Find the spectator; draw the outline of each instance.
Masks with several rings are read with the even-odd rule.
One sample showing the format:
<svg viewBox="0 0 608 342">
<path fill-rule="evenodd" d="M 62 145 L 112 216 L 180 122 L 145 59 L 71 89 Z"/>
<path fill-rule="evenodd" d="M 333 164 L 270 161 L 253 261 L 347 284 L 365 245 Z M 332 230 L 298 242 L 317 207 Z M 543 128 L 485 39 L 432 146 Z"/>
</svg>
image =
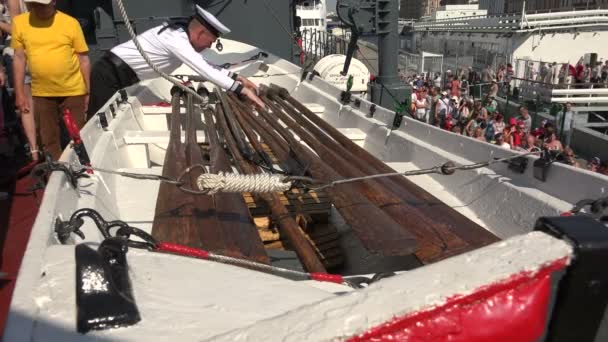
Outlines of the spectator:
<svg viewBox="0 0 608 342">
<path fill-rule="evenodd" d="M 473 110 L 471 101 L 466 100 L 462 99 L 459 108 L 459 119 L 460 123 L 466 123 L 468 120 Z"/>
<path fill-rule="evenodd" d="M 577 168 L 581 168 L 579 163 L 576 159 L 575 155 L 573 151 L 570 147 L 565 147 L 563 151 L 564 161 L 564 163 L 572 166 Z"/>
<path fill-rule="evenodd" d="M 470 85 L 468 80 L 466 76 L 463 75 L 460 84 L 460 89 L 461 89 L 460 93 L 463 98 L 466 98 L 469 94 L 469 89 Z"/>
<path fill-rule="evenodd" d="M 600 174 L 608 176 L 608 160 L 605 160 L 599 165 L 597 173 L 598 171 Z"/>
<path fill-rule="evenodd" d="M 487 65 L 485 69 L 482 72 L 482 83 L 489 83 L 491 82 L 493 77 L 492 76 L 491 66 L 489 65 Z"/>
<path fill-rule="evenodd" d="M 420 121 L 426 122 L 427 119 L 426 116 L 428 106 L 427 99 L 427 94 L 425 89 L 419 88 L 418 87 L 416 94 L 415 103 L 414 101 L 415 111 L 415 118 Z"/>
<path fill-rule="evenodd" d="M 489 95 L 486 99 L 486 101 L 485 108 L 488 114 L 493 114 L 498 108 L 498 104 L 496 100 L 494 95 Z M 487 116 L 486 114 L 486 118 L 487 120 Z"/>
<path fill-rule="evenodd" d="M 603 83 L 604 83 L 608 82 L 608 60 L 607 60 L 602 67 L 601 75 L 601 79 Z"/>
<path fill-rule="evenodd" d="M 527 133 L 531 132 L 532 124 L 532 119 L 529 114 L 528 108 L 524 106 L 520 106 L 519 109 L 520 114 L 516 121 L 520 121 L 524 123 L 524 131 L 527 135 Z"/>
<path fill-rule="evenodd" d="M 527 134 L 524 143 L 524 145 L 522 145 L 522 149 L 527 152 L 537 152 L 541 150 L 539 149 L 537 141 L 537 137 L 531 134 Z"/>
<path fill-rule="evenodd" d="M 496 113 L 494 120 L 493 119 L 492 124 L 494 126 L 494 130 L 497 134 L 498 133 L 502 132 L 505 127 L 505 124 L 503 115 L 499 113 Z"/>
<path fill-rule="evenodd" d="M 454 78 L 451 82 L 450 86 L 451 90 L 451 95 L 456 97 L 460 97 L 461 95 L 461 84 L 458 78 L 454 77 Z"/>
<path fill-rule="evenodd" d="M 496 78 L 491 81 L 490 91 L 489 89 L 488 97 L 495 98 L 498 96 L 499 87 L 498 86 Z"/>
<path fill-rule="evenodd" d="M 434 81 L 434 86 L 441 89 L 442 87 L 442 77 L 440 73 L 437 73 L 435 78 Z"/>
<path fill-rule="evenodd" d="M 516 130 L 511 134 L 510 141 L 511 148 L 515 150 L 520 148 L 522 146 L 524 139 L 526 135 L 524 129 L 525 129 L 525 125 L 523 122 L 519 121 L 515 126 Z"/>
<path fill-rule="evenodd" d="M 478 119 L 479 115 L 477 112 L 473 112 L 464 129 L 464 134 L 473 138 L 475 130 L 479 127 Z"/>
<path fill-rule="evenodd" d="M 494 137 L 495 144 L 501 147 L 505 148 L 510 149 L 510 144 L 506 142 L 505 143 L 504 136 L 502 133 L 497 133 Z"/>
<path fill-rule="evenodd" d="M 551 72 L 552 76 L 551 83 L 555 85 L 560 83 L 559 82 L 560 72 L 561 66 L 555 62 L 552 65 L 552 70 Z"/>
<path fill-rule="evenodd" d="M 565 141 L 566 146 L 570 146 L 571 134 L 571 129 L 573 125 L 575 114 L 572 108 L 572 104 L 568 101 L 565 105 L 564 111 L 557 114 L 556 119 L 557 126 L 560 133 L 561 138 Z"/>
<path fill-rule="evenodd" d="M 532 131 L 530 134 L 532 134 L 537 138 L 544 138 L 544 129 L 548 122 L 546 119 L 543 119 L 540 126 Z"/>
<path fill-rule="evenodd" d="M 17 0 L 9 0 L 5 2 L 5 12 L 3 16 L 5 21 L 0 23 L 0 30 L 7 35 L 5 42 L 6 47 L 3 52 L 3 58 L 8 74 L 2 80 L 2 86 L 14 87 L 13 66 L 14 49 L 10 48 L 12 37 L 12 27 L 11 23 L 13 18 L 18 15 L 27 10 L 24 2 Z M 25 83 L 23 88 L 26 100 L 29 106 L 29 112 L 26 113 L 17 111 L 18 116 L 20 116 L 23 129 L 29 145 L 31 158 L 35 163 L 39 158 L 39 151 L 36 134 L 36 130 L 33 100 L 31 89 L 31 75 L 26 68 Z M 2 76 L 6 75 L 3 71 Z M 11 83 L 9 85 L 7 81 Z"/>
<path fill-rule="evenodd" d="M 486 121 L 488 117 L 488 114 L 487 109 L 482 107 L 481 101 L 476 101 L 474 106 L 473 113 L 477 113 L 477 116 L 479 120 L 483 120 Z"/>
<path fill-rule="evenodd" d="M 552 127 L 548 127 L 546 128 L 545 129 L 545 139 L 543 147 L 549 150 L 554 151 L 562 152 L 563 151 L 563 147 L 560 141 L 556 138 L 555 129 Z"/>
<path fill-rule="evenodd" d="M 438 100 L 436 105 L 435 116 L 435 125 L 437 126 L 444 127 L 444 123 L 445 119 L 448 114 L 449 110 L 450 102 L 447 97 L 447 91 L 442 91 L 441 96 Z"/>
<path fill-rule="evenodd" d="M 432 87 L 427 88 L 430 90 L 426 92 L 426 98 L 427 106 L 425 115 L 426 119 L 426 123 L 431 123 L 432 119 L 431 114 L 434 109 L 435 103 L 434 103 L 437 93 L 434 87 L 430 86 Z"/>
<path fill-rule="evenodd" d="M 477 140 L 485 142 L 487 142 L 485 138 L 483 133 L 483 129 L 481 127 L 477 127 L 474 132 L 474 133 L 473 137 Z"/>
<path fill-rule="evenodd" d="M 592 171 L 593 172 L 598 172 L 601 164 L 601 161 L 599 157 L 593 157 L 589 162 L 587 166 L 588 170 Z"/>
<path fill-rule="evenodd" d="M 457 125 L 453 127 L 452 128 L 451 132 L 456 134 L 460 135 L 462 134 L 462 130 L 460 126 Z"/>
<path fill-rule="evenodd" d="M 30 113 L 31 109 L 24 90 L 26 56 L 32 75 L 32 92 L 34 99 L 36 131 L 40 139 L 40 145 L 49 152 L 54 159 L 58 159 L 61 153 L 59 124 L 62 109 L 70 109 L 78 126 L 84 125 L 88 99 L 90 64 L 88 57 L 88 50 L 81 27 L 77 20 L 55 9 L 55 0 L 25 0 L 29 4 L 30 12 L 19 15 L 13 19 L 12 30 L 13 36 L 11 47 L 15 49 L 14 69 L 16 106 L 23 113 Z"/>
</svg>

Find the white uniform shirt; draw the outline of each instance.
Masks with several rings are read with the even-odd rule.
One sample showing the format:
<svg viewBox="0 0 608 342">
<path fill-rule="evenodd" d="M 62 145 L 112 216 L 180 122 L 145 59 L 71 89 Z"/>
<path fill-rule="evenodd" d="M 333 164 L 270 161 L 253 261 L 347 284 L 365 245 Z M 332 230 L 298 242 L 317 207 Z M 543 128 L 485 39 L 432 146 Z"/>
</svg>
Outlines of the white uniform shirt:
<svg viewBox="0 0 608 342">
<path fill-rule="evenodd" d="M 183 64 L 188 66 L 201 76 L 224 89 L 233 90 L 240 84 L 234 81 L 230 76 L 232 73 L 227 70 L 211 64 L 205 60 L 201 54 L 195 51 L 190 42 L 187 33 L 182 29 L 176 29 L 168 28 L 159 34 L 157 33 L 167 25 L 165 24 L 152 28 L 137 36 L 139 42 L 153 63 L 162 71 L 166 73 L 171 73 Z M 130 40 L 113 48 L 111 52 L 120 58 L 134 70 L 140 80 L 152 79 L 158 76 L 148 65 L 136 48 L 132 40 Z"/>
</svg>

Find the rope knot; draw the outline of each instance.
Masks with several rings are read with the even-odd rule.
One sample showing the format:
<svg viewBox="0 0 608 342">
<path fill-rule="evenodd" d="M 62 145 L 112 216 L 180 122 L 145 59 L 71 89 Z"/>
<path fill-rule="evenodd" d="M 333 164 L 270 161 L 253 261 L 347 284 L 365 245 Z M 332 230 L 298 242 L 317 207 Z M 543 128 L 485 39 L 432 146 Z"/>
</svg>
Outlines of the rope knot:
<svg viewBox="0 0 608 342">
<path fill-rule="evenodd" d="M 219 192 L 238 193 L 244 192 L 257 193 L 285 192 L 291 188 L 291 182 L 287 182 L 284 176 L 263 173 L 257 174 L 246 175 L 235 173 L 230 173 L 220 172 L 217 174 L 201 174 L 197 179 L 197 187 L 202 191 L 206 191 L 210 196 Z"/>
</svg>

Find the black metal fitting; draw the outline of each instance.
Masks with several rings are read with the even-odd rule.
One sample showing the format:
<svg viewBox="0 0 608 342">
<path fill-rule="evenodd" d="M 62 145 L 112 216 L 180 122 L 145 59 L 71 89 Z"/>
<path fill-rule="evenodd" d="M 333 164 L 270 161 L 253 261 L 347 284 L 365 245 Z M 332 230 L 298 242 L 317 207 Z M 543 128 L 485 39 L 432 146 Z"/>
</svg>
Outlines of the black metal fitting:
<svg viewBox="0 0 608 342">
<path fill-rule="evenodd" d="M 128 101 L 128 95 L 125 89 L 121 89 L 120 91 L 119 89 L 120 98 L 120 102 L 123 103 L 127 103 Z"/>
<path fill-rule="evenodd" d="M 354 106 L 358 108 L 360 108 L 361 104 L 361 100 L 359 98 L 355 98 L 354 102 Z"/>
<path fill-rule="evenodd" d="M 78 210 L 72 214 L 69 221 L 65 222 L 57 218 L 55 224 L 55 228 L 59 241 L 63 244 L 67 243 L 71 233 L 76 234 L 83 239 L 85 238 L 84 234 L 80 229 L 84 223 L 83 218 L 88 217 L 93 221 L 105 239 L 117 237 L 127 239 L 127 245 L 132 248 L 147 249 L 155 249 L 158 243 L 151 235 L 140 229 L 135 227 L 129 226 L 126 222 L 118 220 L 110 221 L 106 221 L 98 211 L 88 208 L 84 208 Z M 144 241 L 136 241 L 129 239 L 132 235 L 140 238 Z M 110 231 L 117 228 L 115 235 Z"/>
<path fill-rule="evenodd" d="M 99 117 L 99 122 L 102 129 L 106 130 L 108 127 L 108 123 L 107 118 L 105 112 L 99 112 L 98 114 L 97 112 L 98 119 Z"/>
<path fill-rule="evenodd" d="M 369 109 L 369 117 L 372 118 L 373 118 L 377 108 L 376 105 L 377 104 L 372 104 Z"/>
<path fill-rule="evenodd" d="M 110 104 L 109 107 L 111 113 L 113 118 L 117 117 L 116 116 L 116 110 L 114 104 Z"/>
<path fill-rule="evenodd" d="M 349 104 L 352 100 L 351 99 L 351 92 L 347 91 L 342 91 L 340 95 L 340 99 L 339 99 L 341 103 L 345 104 Z"/>
<path fill-rule="evenodd" d="M 394 119 L 393 121 L 392 130 L 396 130 L 396 129 L 400 128 L 401 124 L 403 120 L 403 114 L 399 113 L 395 113 Z"/>
<path fill-rule="evenodd" d="M 520 157 L 506 161 L 509 165 L 508 168 L 513 171 L 519 173 L 523 174 L 527 168 L 528 163 L 528 159 L 525 157 Z"/>
</svg>

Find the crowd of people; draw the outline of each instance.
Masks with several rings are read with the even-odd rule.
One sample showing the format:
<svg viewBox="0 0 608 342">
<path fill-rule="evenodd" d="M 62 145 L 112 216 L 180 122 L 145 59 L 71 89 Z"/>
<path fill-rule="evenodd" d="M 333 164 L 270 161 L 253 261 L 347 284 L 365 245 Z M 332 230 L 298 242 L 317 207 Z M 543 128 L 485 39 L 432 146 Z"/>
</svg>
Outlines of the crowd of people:
<svg viewBox="0 0 608 342">
<path fill-rule="evenodd" d="M 446 75 L 438 74 L 426 77 L 414 75 L 409 81 L 413 88 L 411 103 L 411 115 L 416 119 L 452 132 L 463 135 L 508 149 L 530 152 L 549 150 L 559 156 L 559 161 L 577 167 L 586 168 L 593 171 L 608 175 L 608 160 L 601 161 L 597 156 L 586 163 L 578 159 L 569 144 L 570 132 L 574 118 L 574 112 L 570 103 L 565 104 L 564 110 L 559 113 L 555 121 L 562 124 L 558 125 L 544 119 L 539 126 L 535 128 L 528 108 L 524 105 L 520 106 L 516 115 L 508 119 L 502 114 L 498 106 L 497 97 L 500 90 L 510 91 L 510 89 L 500 89 L 508 86 L 513 76 L 513 67 L 509 64 L 498 68 L 495 72 L 488 66 L 480 74 L 468 68 L 453 75 L 448 69 Z M 473 86 L 480 84 L 488 84 L 477 100 L 473 95 Z"/>
</svg>

